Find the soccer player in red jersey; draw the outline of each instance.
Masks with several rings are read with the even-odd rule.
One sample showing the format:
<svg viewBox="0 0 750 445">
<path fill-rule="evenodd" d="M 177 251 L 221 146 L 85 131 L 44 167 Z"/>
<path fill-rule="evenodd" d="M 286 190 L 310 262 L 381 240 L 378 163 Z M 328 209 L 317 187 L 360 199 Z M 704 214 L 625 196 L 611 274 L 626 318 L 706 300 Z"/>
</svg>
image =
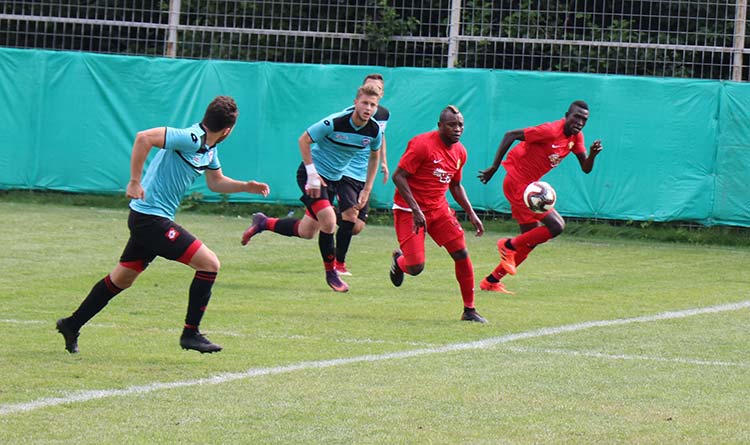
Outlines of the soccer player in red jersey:
<svg viewBox="0 0 750 445">
<path fill-rule="evenodd" d="M 440 112 L 438 130 L 419 135 L 410 140 L 392 177 L 397 189 L 394 198 L 394 224 L 401 249 L 393 252 L 390 276 L 392 283 L 398 287 L 403 283 L 404 274 L 417 275 L 423 271 L 425 260 L 425 232 L 429 234 L 436 243 L 446 249 L 455 262 L 455 273 L 463 299 L 464 310 L 461 320 L 485 323 L 485 319 L 477 313 L 474 303 L 474 274 L 464 238 L 464 231 L 447 201 L 445 193 L 449 189 L 454 199 L 466 213 L 476 230 L 476 236 L 481 236 L 484 232 L 483 224 L 476 214 L 461 183 L 462 170 L 467 158 L 466 149 L 459 141 L 464 129 L 464 118 L 455 106 L 450 105 Z"/>
<path fill-rule="evenodd" d="M 515 275 L 517 266 L 521 264 L 535 247 L 559 235 L 564 229 L 565 221 L 555 209 L 540 214 L 530 210 L 523 202 L 523 193 L 528 184 L 538 180 L 563 160 L 571 151 L 575 154 L 583 172 L 588 174 L 593 169 L 595 157 L 602 151 L 601 140 L 595 140 L 587 153 L 584 143 L 583 129 L 589 117 L 589 106 L 583 101 L 575 101 L 570 106 L 563 119 L 527 128 L 508 131 L 500 142 L 492 165 L 486 169 L 479 171 L 478 179 L 485 184 L 489 182 L 497 170 L 503 158 L 515 141 L 520 141 L 502 163 L 507 172 L 502 186 L 504 193 L 511 206 L 512 217 L 519 223 L 521 234 L 513 238 L 503 238 L 497 241 L 502 262 L 479 284 L 482 290 L 511 294 L 500 280 L 507 274 Z"/>
</svg>

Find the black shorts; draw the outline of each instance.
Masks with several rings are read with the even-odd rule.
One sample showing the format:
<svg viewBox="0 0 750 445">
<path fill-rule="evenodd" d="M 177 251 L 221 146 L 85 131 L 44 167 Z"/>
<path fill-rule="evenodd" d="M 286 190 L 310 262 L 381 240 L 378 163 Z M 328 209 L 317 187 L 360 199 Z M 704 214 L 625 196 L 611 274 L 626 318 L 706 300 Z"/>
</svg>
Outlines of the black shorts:
<svg viewBox="0 0 750 445">
<path fill-rule="evenodd" d="M 178 224 L 168 218 L 140 213 L 131 209 L 128 219 L 128 225 L 130 232 L 130 237 L 120 257 L 120 262 L 123 266 L 140 271 L 146 268 L 155 257 L 159 256 L 188 264 L 202 243 L 189 232 Z"/>
<path fill-rule="evenodd" d="M 310 215 L 316 215 L 312 207 L 314 203 L 323 200 L 327 200 L 333 207 L 333 200 L 337 193 L 339 182 L 327 179 L 321 175 L 321 178 L 326 182 L 327 186 L 321 186 L 320 198 L 312 198 L 305 193 L 305 189 L 307 181 L 307 174 L 304 163 L 300 163 L 296 176 L 298 186 L 302 192 L 300 199 L 304 204 Z"/>
<path fill-rule="evenodd" d="M 359 196 L 364 187 L 365 183 L 346 176 L 344 176 L 338 184 L 337 191 L 337 198 L 339 209 L 342 213 L 358 204 Z M 369 200 L 364 208 L 359 210 L 358 218 L 366 223 L 367 220 L 367 215 L 369 208 Z"/>
</svg>

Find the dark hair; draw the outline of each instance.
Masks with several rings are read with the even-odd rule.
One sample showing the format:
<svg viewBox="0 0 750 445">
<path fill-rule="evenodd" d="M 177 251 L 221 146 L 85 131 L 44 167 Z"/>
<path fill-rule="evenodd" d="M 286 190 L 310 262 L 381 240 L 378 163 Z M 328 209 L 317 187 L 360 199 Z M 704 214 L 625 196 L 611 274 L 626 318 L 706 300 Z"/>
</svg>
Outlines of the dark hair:
<svg viewBox="0 0 750 445">
<path fill-rule="evenodd" d="M 218 132 L 229 127 L 233 127 L 236 122 L 239 113 L 237 105 L 234 99 L 229 96 L 216 96 L 208 106 L 203 117 L 202 124 L 209 130 L 213 132 Z"/>
<path fill-rule="evenodd" d="M 447 117 L 449 113 L 453 115 L 460 114 L 460 110 L 456 106 L 452 105 L 449 105 L 441 111 L 439 120 L 440 122 L 444 121 Z"/>
<path fill-rule="evenodd" d="M 364 78 L 363 83 L 363 84 L 367 82 L 367 80 L 371 79 L 376 80 L 380 80 L 378 81 L 384 82 L 384 79 L 382 75 L 378 73 L 371 73 L 373 74 L 369 74 Z"/>
<path fill-rule="evenodd" d="M 573 102 L 570 104 L 568 111 L 569 112 L 575 107 L 577 107 L 585 110 L 589 110 L 588 104 L 585 101 L 581 100 L 577 100 Z"/>
</svg>

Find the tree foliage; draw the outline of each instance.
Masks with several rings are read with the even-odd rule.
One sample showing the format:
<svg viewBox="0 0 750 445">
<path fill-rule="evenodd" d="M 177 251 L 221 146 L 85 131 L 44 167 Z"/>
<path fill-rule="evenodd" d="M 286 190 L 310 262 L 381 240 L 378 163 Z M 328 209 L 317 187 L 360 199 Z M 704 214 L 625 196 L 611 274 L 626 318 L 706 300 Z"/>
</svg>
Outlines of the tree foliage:
<svg viewBox="0 0 750 445">
<path fill-rule="evenodd" d="M 726 79 L 731 68 L 731 51 L 716 48 L 732 48 L 735 3 L 686 1 L 631 1 L 605 2 L 594 0 L 463 0 L 460 33 L 471 38 L 461 40 L 457 66 L 464 67 L 627 74 Z M 430 67 L 444 67 L 447 60 L 447 39 L 452 1 L 340 0 L 323 2 L 183 0 L 179 23 L 185 27 L 178 34 L 177 57 L 288 62 Z M 25 1 L 3 2 L 0 9 L 3 14 L 56 18 L 52 20 L 0 20 L 0 46 L 76 50 L 122 54 L 165 56 L 169 0 L 82 0 L 69 2 L 43 2 Z M 212 31 L 196 27 L 211 27 Z"/>
</svg>

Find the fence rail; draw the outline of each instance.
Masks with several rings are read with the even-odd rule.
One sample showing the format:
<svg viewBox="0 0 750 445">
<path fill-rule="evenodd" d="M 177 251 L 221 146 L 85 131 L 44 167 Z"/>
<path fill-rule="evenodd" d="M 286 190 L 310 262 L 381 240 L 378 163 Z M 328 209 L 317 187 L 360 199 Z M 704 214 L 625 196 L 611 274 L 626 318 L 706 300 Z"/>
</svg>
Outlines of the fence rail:
<svg viewBox="0 0 750 445">
<path fill-rule="evenodd" d="M 746 33 L 748 0 L 677 1 L 525 0 L 508 1 L 466 0 L 417 1 L 316 1 L 116 0 L 87 2 L 35 1 L 4 1 L 0 7 L 0 46 L 204 59 L 426 67 L 511 69 L 742 80 L 749 80 L 750 45 Z"/>
</svg>

